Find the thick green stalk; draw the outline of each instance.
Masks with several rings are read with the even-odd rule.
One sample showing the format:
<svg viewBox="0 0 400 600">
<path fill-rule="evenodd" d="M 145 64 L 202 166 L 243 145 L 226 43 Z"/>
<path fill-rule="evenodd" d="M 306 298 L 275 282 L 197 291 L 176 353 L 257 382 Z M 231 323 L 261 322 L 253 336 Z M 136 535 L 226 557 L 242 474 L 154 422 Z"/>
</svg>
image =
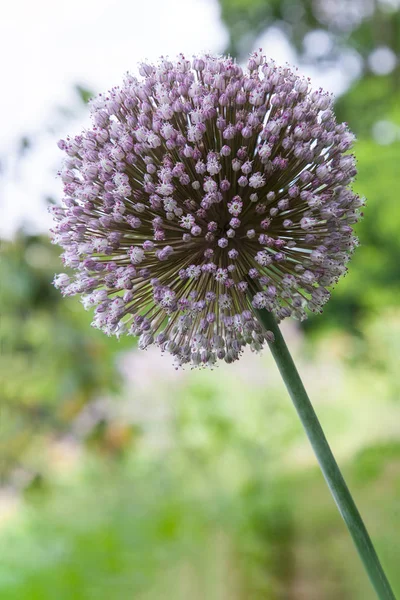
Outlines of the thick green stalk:
<svg viewBox="0 0 400 600">
<path fill-rule="evenodd" d="M 363 521 L 330 448 L 320 424 L 277 323 L 272 314 L 265 310 L 256 311 L 261 321 L 266 329 L 273 332 L 275 339 L 269 346 L 315 453 L 326 481 L 342 517 L 350 533 L 370 579 L 380 600 L 396 600 L 385 574 Z"/>
</svg>

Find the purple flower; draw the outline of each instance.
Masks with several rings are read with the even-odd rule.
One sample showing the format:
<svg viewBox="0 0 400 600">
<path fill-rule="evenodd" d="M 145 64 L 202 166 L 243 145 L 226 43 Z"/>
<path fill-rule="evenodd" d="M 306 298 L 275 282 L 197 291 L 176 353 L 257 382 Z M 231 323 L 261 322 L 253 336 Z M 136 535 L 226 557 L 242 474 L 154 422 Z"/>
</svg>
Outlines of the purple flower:
<svg viewBox="0 0 400 600">
<path fill-rule="evenodd" d="M 255 309 L 263 308 L 274 313 L 278 320 L 291 315 L 299 319 L 307 318 L 305 308 L 319 312 L 330 296 L 327 288 L 338 281 L 357 242 L 351 230 L 363 201 L 348 188 L 356 173 L 354 156 L 347 153 L 354 139 L 345 124 L 337 124 L 331 107 L 332 99 L 321 90 L 310 91 L 308 82 L 256 52 L 251 55 L 246 73 L 229 57 L 200 56 L 191 62 L 181 55 L 175 63 L 163 58 L 158 65 L 141 64 L 140 80 L 128 74 L 123 84 L 91 101 L 93 128 L 58 145 L 67 154 L 61 174 L 64 186 L 63 208 L 54 208 L 54 242 L 64 247 L 63 264 L 76 270 L 76 275 L 57 274 L 53 283 L 66 295 L 82 294 L 85 307 L 95 307 L 94 326 L 116 336 L 126 333 L 138 336 L 140 349 L 154 343 L 175 356 L 177 364 L 211 365 L 221 358 L 230 363 L 238 358 L 246 344 L 257 352 L 271 336 L 259 322 Z"/>
</svg>

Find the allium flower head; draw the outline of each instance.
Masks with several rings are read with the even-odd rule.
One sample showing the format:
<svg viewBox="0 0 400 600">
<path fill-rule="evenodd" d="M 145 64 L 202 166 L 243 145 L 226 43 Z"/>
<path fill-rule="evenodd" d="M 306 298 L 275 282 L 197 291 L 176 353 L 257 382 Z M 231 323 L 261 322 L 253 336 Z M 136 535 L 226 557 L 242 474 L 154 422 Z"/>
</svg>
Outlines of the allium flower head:
<svg viewBox="0 0 400 600">
<path fill-rule="evenodd" d="M 139 79 L 128 74 L 121 87 L 116 87 L 91 101 L 93 128 L 58 144 L 67 155 L 61 174 L 64 185 L 63 207 L 52 207 L 55 219 L 54 242 L 64 247 L 63 264 L 76 270 L 74 277 L 64 273 L 56 276 L 54 283 L 66 295 L 82 294 L 84 307 L 95 307 L 94 326 L 116 336 L 126 333 L 138 336 L 140 349 L 155 343 L 176 357 L 177 364 L 212 365 L 217 359 L 236 360 L 246 345 L 259 351 L 272 334 L 263 329 L 255 309 L 271 310 L 278 320 L 291 316 L 304 320 L 307 308 L 318 312 L 329 297 L 328 288 L 347 270 L 345 266 L 357 241 L 352 232 L 362 201 L 348 187 L 356 172 L 354 157 L 347 153 L 354 139 L 345 124 L 336 124 L 330 97 L 321 90 L 310 91 L 309 82 L 257 52 L 250 56 L 246 73 L 231 57 L 200 56 L 189 62 L 182 54 L 175 62 L 163 58 L 157 65 L 141 64 Z"/>
</svg>

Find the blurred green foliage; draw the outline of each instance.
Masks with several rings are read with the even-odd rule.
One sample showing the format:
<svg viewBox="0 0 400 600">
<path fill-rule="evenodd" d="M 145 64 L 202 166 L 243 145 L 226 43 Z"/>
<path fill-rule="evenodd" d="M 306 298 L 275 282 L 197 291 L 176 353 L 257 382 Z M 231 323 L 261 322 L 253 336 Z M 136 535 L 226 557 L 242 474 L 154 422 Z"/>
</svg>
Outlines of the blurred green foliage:
<svg viewBox="0 0 400 600">
<path fill-rule="evenodd" d="M 168 454 L 168 461 L 127 462 L 117 468 L 108 462 L 93 461 L 82 470 L 78 478 L 57 480 L 51 497 L 35 496 L 21 512 L 18 523 L 4 526 L 1 537 L 0 595 L 8 600 L 105 600 L 111 597 L 115 600 L 155 600 L 161 598 L 206 600 L 273 600 L 303 598 L 310 600 L 370 600 L 374 598 L 344 526 L 339 520 L 321 475 L 314 469 L 295 474 L 262 479 L 254 472 L 252 460 L 246 466 L 247 482 L 234 489 L 215 477 L 215 464 L 203 470 L 180 455 Z M 400 448 L 398 444 L 383 452 L 380 447 L 368 449 L 347 468 L 348 480 L 359 501 L 395 590 L 400 588 L 398 566 L 400 551 L 393 525 L 400 488 L 399 466 Z"/>
<path fill-rule="evenodd" d="M 170 380 L 150 353 L 147 364 L 128 362 L 122 375 L 121 365 L 134 345 L 130 338 L 117 341 L 90 327 L 91 317 L 75 298 L 62 298 L 50 283 L 54 274 L 60 271 L 59 251 L 44 237 L 20 231 L 12 241 L 3 241 L 0 267 L 1 343 L 0 386 L 0 597 L 9 600 L 128 600 L 184 599 L 203 600 L 369 600 L 374 598 L 358 558 L 317 468 L 300 426 L 269 357 L 216 372 L 193 372 Z M 357 52 L 363 61 L 364 73 L 336 103 L 338 119 L 348 121 L 358 140 L 355 147 L 359 173 L 354 189 L 367 198 L 365 219 L 356 227 L 361 244 L 349 266 L 349 274 L 338 285 L 322 316 L 312 316 L 291 339 L 300 368 L 333 446 L 337 449 L 347 477 L 395 590 L 400 591 L 400 534 L 398 500 L 400 492 L 399 399 L 400 313 L 399 309 L 400 261 L 398 178 L 400 115 L 399 60 L 391 73 L 379 77 L 370 71 L 367 58 L 374 49 L 387 44 L 398 56 L 400 47 L 400 10 L 395 1 L 357 2 L 262 0 L 220 0 L 222 18 L 230 33 L 229 52 L 242 57 L 269 26 L 281 28 L 303 61 L 330 64 L 347 48 Z M 322 53 L 307 54 L 307 35 L 315 30 L 327 32 L 332 42 Z M 29 138 L 22 138 L 19 151 L 21 161 L 34 150 Z M 84 103 L 91 94 L 84 85 L 76 85 L 76 93 Z"/>
<path fill-rule="evenodd" d="M 400 121 L 400 104 L 399 102 L 400 92 L 393 74 L 390 76 L 377 76 L 369 75 L 357 81 L 347 93 L 336 101 L 335 108 L 338 120 L 347 121 L 351 128 L 358 138 L 367 139 L 371 138 L 374 124 L 380 121 L 387 121 L 395 125 L 399 125 Z"/>
<path fill-rule="evenodd" d="M 13 241 L 2 242 L 2 259 L 0 265 L 2 319 L 0 333 L 2 356 L 0 367 L 0 378 L 2 421 L 0 443 L 1 473 L 4 477 L 23 460 L 25 468 L 31 461 L 40 462 L 40 445 L 47 436 L 56 436 L 68 431 L 72 419 L 97 395 L 117 389 L 119 377 L 115 364 L 115 351 L 132 345 L 132 341 L 107 340 L 104 335 L 90 327 L 91 316 L 83 310 L 77 298 L 62 298 L 52 285 L 52 278 L 60 267 L 59 249 L 52 246 L 46 237 L 27 235 L 20 231 Z"/>
<path fill-rule="evenodd" d="M 243 56 L 252 50 L 258 36 L 273 25 L 282 29 L 301 56 L 309 60 L 304 42 L 308 33 L 318 30 L 327 32 L 330 36 L 332 43 L 319 53 L 318 60 L 333 60 L 343 48 L 354 48 L 364 60 L 378 46 L 390 46 L 397 55 L 400 50 L 400 8 L 396 0 L 378 0 L 374 2 L 363 0 L 347 0 L 340 2 L 329 0 L 219 0 L 222 18 L 228 29 L 229 37 L 228 51 L 234 56 Z"/>
</svg>

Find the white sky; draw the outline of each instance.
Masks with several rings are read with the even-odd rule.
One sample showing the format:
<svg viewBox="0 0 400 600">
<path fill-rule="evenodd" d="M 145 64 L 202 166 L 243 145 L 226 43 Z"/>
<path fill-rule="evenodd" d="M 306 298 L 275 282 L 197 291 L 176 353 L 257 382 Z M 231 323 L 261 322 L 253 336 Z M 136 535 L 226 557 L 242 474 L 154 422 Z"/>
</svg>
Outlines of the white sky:
<svg viewBox="0 0 400 600">
<path fill-rule="evenodd" d="M 0 183 L 0 235 L 9 237 L 20 224 L 27 223 L 31 229 L 43 231 L 47 230 L 51 222 L 45 208 L 44 197 L 49 194 L 56 198 L 61 198 L 61 183 L 54 177 L 62 155 L 54 143 L 64 134 L 77 132 L 88 123 L 88 112 L 80 106 L 74 91 L 74 84 L 81 84 L 98 93 L 120 83 L 125 72 L 135 70 L 138 62 L 144 59 L 156 60 L 160 55 L 174 56 L 181 51 L 189 56 L 202 51 L 222 52 L 227 42 L 227 34 L 220 20 L 218 3 L 214 0 L 70 0 L 66 3 L 47 0 L 14 0 L 3 7 L 0 31 L 1 78 L 4 86 L 0 99 L 0 110 L 3 115 L 0 154 L 8 175 Z M 296 56 L 277 28 L 257 40 L 257 47 L 262 46 L 267 54 L 279 61 L 295 64 Z M 314 85 L 321 85 L 334 92 L 341 91 L 345 82 L 339 66 L 335 70 L 322 73 L 303 71 L 312 76 Z M 13 159 L 17 141 L 24 135 L 32 136 L 36 141 L 34 148 L 20 164 Z M 61 116 L 60 107 L 71 109 L 76 116 L 65 123 Z"/>
</svg>

